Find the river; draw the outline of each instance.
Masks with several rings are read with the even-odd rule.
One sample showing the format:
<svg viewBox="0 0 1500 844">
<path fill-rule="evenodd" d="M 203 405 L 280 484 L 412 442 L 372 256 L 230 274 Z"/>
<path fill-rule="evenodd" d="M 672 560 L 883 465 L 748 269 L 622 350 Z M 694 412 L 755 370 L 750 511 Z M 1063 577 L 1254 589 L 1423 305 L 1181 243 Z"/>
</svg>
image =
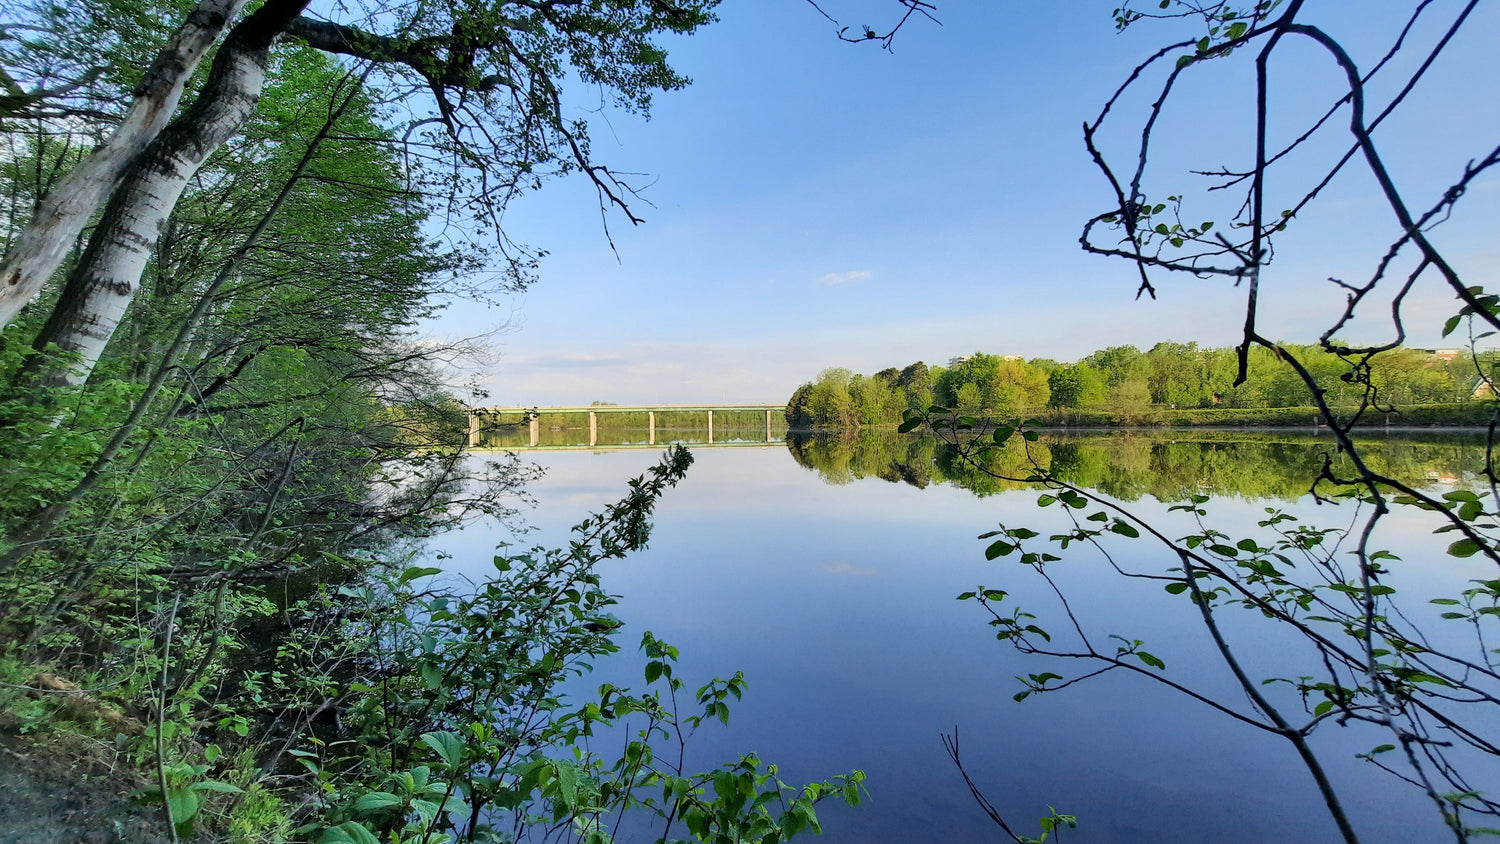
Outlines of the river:
<svg viewBox="0 0 1500 844">
<path fill-rule="evenodd" d="M 750 750 L 779 765 L 785 781 L 808 781 L 860 768 L 868 774 L 869 800 L 856 810 L 824 802 L 820 810 L 825 842 L 991 842 L 1003 839 L 972 799 L 938 737 L 957 728 L 967 771 L 1019 832 L 1033 835 L 1049 804 L 1080 819 L 1060 840 L 1084 842 L 1203 841 L 1334 841 L 1338 832 L 1292 746 L 1147 679 L 1116 672 L 1017 703 L 1018 676 L 1049 670 L 1072 678 L 1086 669 L 1019 653 L 993 636 L 982 608 L 954 597 L 979 586 L 1004 589 L 1045 628 L 1067 632 L 1045 583 L 1010 556 L 986 562 L 981 534 L 1003 523 L 1030 526 L 1045 536 L 1062 528 L 1060 508 L 1038 509 L 1035 490 L 969 476 L 929 440 L 882 434 L 860 440 L 815 440 L 756 447 L 700 448 L 686 480 L 662 499 L 650 548 L 603 570 L 605 587 L 620 596 L 623 652 L 601 663 L 580 689 L 607 681 L 640 688 L 644 658 L 633 648 L 647 629 L 682 649 L 679 674 L 695 685 L 742 669 L 749 684 L 727 727 L 706 724 L 688 745 L 689 762 L 707 768 Z M 1187 515 L 1166 508 L 1188 494 L 1208 494 L 1212 524 L 1234 536 L 1248 535 L 1269 506 L 1328 524 L 1346 523 L 1353 506 L 1316 505 L 1305 493 L 1316 457 L 1332 443 L 1309 436 L 1182 433 L 1043 441 L 1053 465 L 1180 536 L 1192 530 Z M 1138 639 L 1166 664 L 1166 675 L 1247 712 L 1245 698 L 1210 645 L 1194 606 L 1155 583 L 1121 579 L 1099 556 L 1075 548 L 1049 568 L 1090 636 Z M 625 481 L 653 463 L 657 451 L 530 451 L 547 474 L 530 488 L 539 506 L 525 515 L 530 534 L 483 522 L 438 540 L 450 572 L 481 578 L 498 543 L 561 545 L 571 523 L 621 497 Z M 1445 831 L 1426 797 L 1356 757 L 1388 736 L 1327 723 L 1311 736 L 1365 842 L 1442 841 Z M 1413 613 L 1426 614 L 1428 595 L 1455 594 L 1473 577 L 1495 577 L 1488 564 L 1436 555 L 1423 514 L 1400 507 L 1382 526 L 1384 545 L 1404 558 L 1390 583 L 1413 593 Z M 1476 438 L 1391 439 L 1372 446 L 1372 460 L 1439 492 L 1471 482 L 1483 456 Z M 1301 652 L 1255 613 L 1228 613 L 1225 632 L 1252 676 L 1298 676 Z M 1121 542 L 1116 560 L 1128 568 L 1165 570 L 1158 545 Z"/>
</svg>

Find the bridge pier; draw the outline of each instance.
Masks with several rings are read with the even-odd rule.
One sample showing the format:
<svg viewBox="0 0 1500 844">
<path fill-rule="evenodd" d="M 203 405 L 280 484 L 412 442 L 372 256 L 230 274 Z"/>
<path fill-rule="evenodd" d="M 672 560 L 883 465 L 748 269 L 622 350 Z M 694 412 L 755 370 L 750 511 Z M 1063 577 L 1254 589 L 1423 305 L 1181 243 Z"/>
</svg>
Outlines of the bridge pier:
<svg viewBox="0 0 1500 844">
<path fill-rule="evenodd" d="M 543 413 L 554 414 L 570 414 L 567 418 L 575 418 L 579 414 L 587 413 L 589 437 L 587 447 L 599 448 L 599 415 L 606 413 L 643 413 L 647 415 L 648 446 L 658 445 L 657 412 L 692 413 L 705 413 L 706 417 L 707 444 L 720 445 L 715 424 L 715 412 L 746 413 L 765 412 L 765 443 L 774 443 L 774 414 L 785 411 L 781 405 L 649 405 L 629 406 L 607 405 L 539 407 L 475 407 L 469 409 L 466 435 L 470 447 L 482 447 L 486 431 L 495 429 L 497 415 L 504 414 L 508 418 L 512 414 L 525 416 L 528 424 L 528 445 L 532 448 L 542 448 L 539 416 Z M 505 423 L 505 429 L 510 431 L 510 423 Z"/>
</svg>

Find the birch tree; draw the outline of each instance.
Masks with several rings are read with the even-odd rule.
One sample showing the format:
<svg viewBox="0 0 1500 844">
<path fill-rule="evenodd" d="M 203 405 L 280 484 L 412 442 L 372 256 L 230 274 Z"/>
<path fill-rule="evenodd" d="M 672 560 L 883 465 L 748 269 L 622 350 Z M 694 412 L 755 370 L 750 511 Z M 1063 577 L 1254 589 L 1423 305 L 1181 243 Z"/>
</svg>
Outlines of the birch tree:
<svg viewBox="0 0 1500 844">
<path fill-rule="evenodd" d="M 243 7 L 245 0 L 201 0 L 165 45 L 133 92 L 132 106 L 106 142 L 99 145 L 42 198 L 29 223 L 12 242 L 0 266 L 0 324 L 9 324 L 26 304 L 35 299 L 126 169 L 165 128 L 200 60 L 223 34 L 231 20 Z M 68 90 L 71 83 L 49 90 L 43 82 L 27 92 L 7 73 L 4 79 L 10 95 L 5 114 L 23 116 L 51 97 Z"/>
<path fill-rule="evenodd" d="M 577 170 L 593 182 L 603 206 L 621 208 L 632 223 L 640 220 L 629 209 L 630 186 L 590 157 L 585 123 L 567 119 L 562 85 L 569 77 L 613 94 L 616 106 L 645 113 L 654 91 L 680 88 L 687 80 L 672 71 L 654 37 L 666 32 L 689 33 L 710 20 L 715 0 L 615 0 L 583 6 L 562 0 L 474 3 L 452 0 L 405 9 L 368 7 L 351 23 L 304 15 L 309 0 L 271 0 L 236 21 L 241 3 L 207 0 L 198 4 L 160 54 L 126 121 L 75 169 L 86 176 L 59 184 L 13 243 L 3 266 L 0 315 L 8 322 L 37 295 L 108 193 L 100 220 L 33 345 L 75 353 L 75 363 L 41 378 L 46 385 L 76 384 L 86 378 L 134 297 L 139 277 L 185 185 L 210 154 L 238 131 L 255 108 L 272 48 L 288 38 L 365 65 L 374 84 L 405 97 L 391 118 L 406 125 L 403 148 L 414 189 L 496 239 L 518 283 L 524 281 L 528 252 L 512 253 L 499 228 L 499 214 L 509 200 L 553 175 Z M 203 50 L 218 42 L 210 73 L 190 107 L 164 125 Z"/>
</svg>

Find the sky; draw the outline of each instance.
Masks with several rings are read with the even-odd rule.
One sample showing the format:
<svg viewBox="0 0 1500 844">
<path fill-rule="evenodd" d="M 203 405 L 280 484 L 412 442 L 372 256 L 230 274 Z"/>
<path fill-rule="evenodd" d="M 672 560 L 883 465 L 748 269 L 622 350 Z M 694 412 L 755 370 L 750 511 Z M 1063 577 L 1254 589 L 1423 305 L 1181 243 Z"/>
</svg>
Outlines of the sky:
<svg viewBox="0 0 1500 844">
<path fill-rule="evenodd" d="M 580 178 L 560 179 L 513 203 L 504 220 L 510 239 L 547 251 L 534 286 L 486 304 L 457 300 L 423 331 L 442 340 L 482 335 L 491 353 L 470 368 L 495 406 L 784 402 L 796 387 L 831 366 L 867 373 L 979 351 L 1072 361 L 1104 346 L 1174 341 L 1233 346 L 1244 318 L 1244 290 L 1221 278 L 1161 277 L 1156 300 L 1136 299 L 1137 275 L 1126 261 L 1085 254 L 1077 241 L 1084 221 L 1113 207 L 1113 193 L 1084 148 L 1081 127 L 1153 50 L 1202 30 L 1175 22 L 1141 22 L 1117 34 L 1111 13 L 1120 1 L 937 0 L 936 22 L 913 18 L 888 50 L 838 41 L 834 26 L 805 0 L 724 0 L 716 23 L 692 36 L 665 41 L 672 64 L 694 80 L 689 88 L 657 95 L 650 120 L 601 107 L 598 93 L 574 87 L 573 113 L 591 121 L 594 157 L 648 185 L 633 207 L 643 224 L 610 213 L 607 237 L 593 188 Z M 1500 113 L 1493 106 L 1500 7 L 1484 3 L 1376 138 L 1396 181 L 1414 207 L 1424 209 L 1500 138 Z M 1291 342 L 1312 342 L 1341 312 L 1344 295 L 1329 279 L 1366 281 L 1399 229 L 1367 170 L 1350 166 L 1286 232 L 1261 283 L 1261 332 Z M 1238 200 L 1190 171 L 1239 166 L 1252 149 L 1253 53 L 1245 52 L 1186 72 L 1158 120 L 1144 188 L 1149 198 L 1184 195 L 1184 216 L 1227 226 Z M 1270 67 L 1272 143 L 1297 136 L 1339 96 L 1342 73 L 1332 61 L 1305 44 L 1290 44 Z M 1500 171 L 1490 171 L 1472 185 L 1453 217 L 1432 233 L 1469 284 L 1500 285 Z M 1386 52 L 1414 4 L 1392 0 L 1310 2 L 1303 19 L 1327 29 L 1364 69 Z M 1340 111 L 1326 131 L 1280 165 L 1268 185 L 1268 204 L 1287 207 L 1347 145 L 1347 111 Z M 1373 111 L 1415 67 L 1463 4 L 1437 0 L 1408 37 L 1406 48 L 1370 86 Z M 1450 292 L 1424 277 L 1407 297 L 1407 343 L 1422 347 L 1456 346 L 1438 335 L 1444 319 L 1458 309 Z M 1129 165 L 1160 77 L 1116 105 L 1100 139 L 1106 153 Z M 835 0 L 819 4 L 842 23 L 882 26 L 896 17 L 895 0 Z M 1341 337 L 1373 341 L 1390 337 L 1389 306 L 1373 299 Z"/>
</svg>

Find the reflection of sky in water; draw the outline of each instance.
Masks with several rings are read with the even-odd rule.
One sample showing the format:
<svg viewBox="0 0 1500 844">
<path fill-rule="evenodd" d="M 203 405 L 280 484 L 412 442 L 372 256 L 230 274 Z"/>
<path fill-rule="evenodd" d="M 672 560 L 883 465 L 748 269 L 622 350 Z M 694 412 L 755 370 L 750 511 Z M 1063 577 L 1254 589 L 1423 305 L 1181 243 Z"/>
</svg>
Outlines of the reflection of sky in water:
<svg viewBox="0 0 1500 844">
<path fill-rule="evenodd" d="M 1334 841 L 1335 829 L 1290 745 L 1138 677 L 1108 675 L 1059 693 L 1015 703 L 1016 675 L 1047 670 L 1071 676 L 1081 670 L 1019 655 L 991 637 L 980 609 L 953 597 L 978 585 L 1005 589 L 1055 635 L 1064 630 L 1038 579 L 1008 558 L 986 563 L 977 536 L 1002 521 L 1050 533 L 1061 525 L 1057 508 L 1039 510 L 1028 493 L 1007 493 L 981 500 L 947 484 L 922 490 L 872 479 L 837 487 L 824 484 L 780 449 L 699 450 L 686 480 L 662 500 L 650 549 L 604 569 L 604 587 L 620 595 L 626 652 L 601 663 L 582 688 L 608 681 L 639 688 L 642 659 L 633 647 L 646 629 L 683 649 L 679 672 L 691 689 L 710 678 L 744 670 L 749 686 L 728 727 L 706 726 L 689 746 L 689 763 L 705 768 L 748 750 L 782 766 L 784 780 L 804 781 L 864 767 L 873 798 L 858 811 L 824 803 L 825 842 L 992 841 L 1000 839 L 967 794 L 937 737 L 957 725 L 968 770 L 1020 831 L 1031 833 L 1048 803 L 1080 816 L 1081 828 L 1063 840 L 1095 842 L 1180 841 Z M 1080 552 L 1051 569 L 1096 641 L 1115 631 L 1139 639 L 1168 663 L 1169 675 L 1244 708 L 1186 600 L 1166 595 L 1159 584 L 1125 581 Z M 1351 756 L 1387 740 L 1383 734 L 1336 730 L 1330 724 L 1313 738 L 1366 842 L 1440 841 L 1443 831 L 1426 799 Z M 655 461 L 654 452 L 532 454 L 549 471 L 532 489 L 541 506 L 528 516 L 537 529 L 519 543 L 561 545 L 569 524 L 621 496 L 625 481 Z M 1399 511 L 1388 520 L 1388 546 L 1407 561 L 1391 584 L 1421 595 L 1406 605 L 1424 614 L 1426 599 L 1470 578 L 1494 575 L 1482 563 L 1435 556 L 1415 515 Z M 1300 673 L 1283 667 L 1296 645 L 1267 632 L 1259 617 L 1231 611 L 1223 624 L 1247 669 L 1259 677 Z M 477 524 L 436 544 L 454 555 L 448 569 L 481 578 L 503 533 Z M 1263 517 L 1266 503 L 1235 500 L 1210 505 L 1217 526 L 1232 535 Z M 1119 544 L 1121 565 L 1141 569 L 1171 566 L 1142 541 Z M 1187 520 L 1151 500 L 1130 506 L 1155 517 L 1175 536 L 1190 532 Z M 1335 524 L 1349 509 L 1273 504 Z"/>
</svg>

